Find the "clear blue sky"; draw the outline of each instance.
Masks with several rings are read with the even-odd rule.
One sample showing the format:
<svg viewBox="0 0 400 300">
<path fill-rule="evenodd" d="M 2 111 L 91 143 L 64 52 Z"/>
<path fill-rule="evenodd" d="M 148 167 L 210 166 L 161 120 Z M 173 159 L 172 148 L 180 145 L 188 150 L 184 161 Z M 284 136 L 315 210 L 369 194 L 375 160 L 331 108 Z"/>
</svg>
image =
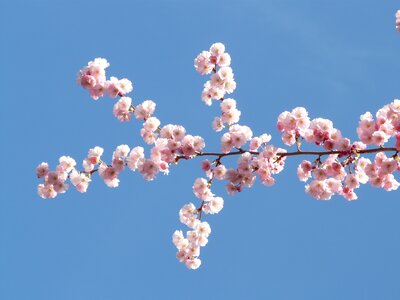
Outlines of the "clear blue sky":
<svg viewBox="0 0 400 300">
<path fill-rule="evenodd" d="M 211 130 L 210 123 L 219 110 L 217 106 L 207 107 L 199 100 L 205 77 L 198 76 L 193 67 L 194 56 L 215 42 L 223 42 L 230 53 L 238 87 L 233 96 L 242 112 L 241 123 L 251 126 L 255 134 L 271 132 L 275 145 L 282 145 L 274 123 L 279 113 L 297 106 L 305 106 L 313 117 L 327 117 L 346 135 L 354 139 L 359 116 L 366 111 L 372 112 L 399 97 L 400 35 L 394 29 L 396 1 L 231 1 L 93 1 L 30 1 L 10 0 L 0 3 L 1 141 L 2 171 L 0 175 L 0 300 L 225 299 L 303 299 L 307 300 L 400 299 L 400 192 L 389 193 L 366 186 L 358 191 L 359 200 L 351 203 L 339 197 L 319 202 L 307 196 L 295 173 L 299 159 L 288 159 L 286 170 L 276 177 L 277 185 L 269 189 L 260 184 L 234 197 L 226 197 L 221 183 L 212 189 L 225 198 L 225 208 L 221 213 L 206 218 L 213 230 L 208 245 L 201 251 L 202 267 L 196 271 L 189 271 L 175 259 L 175 249 L 171 242 L 171 234 L 176 228 L 186 229 L 178 220 L 178 211 L 184 203 L 196 201 L 191 191 L 194 179 L 202 175 L 198 160 L 185 163 L 153 182 L 145 182 L 138 173 L 124 172 L 119 189 L 109 189 L 96 176 L 86 195 L 72 190 L 52 200 L 43 200 L 37 196 L 34 169 L 39 162 L 48 161 L 53 167 L 61 155 L 70 155 L 80 162 L 94 145 L 104 146 L 108 159 L 118 144 L 141 145 L 139 122 L 119 123 L 112 115 L 112 101 L 106 97 L 95 103 L 75 82 L 76 71 L 95 57 L 106 57 L 111 63 L 108 74 L 131 79 L 135 86 L 132 96 L 136 102 L 152 98 L 157 104 L 156 114 L 163 123 L 182 123 L 190 133 L 205 137 L 208 150 L 218 150 L 220 137 Z"/>
</svg>

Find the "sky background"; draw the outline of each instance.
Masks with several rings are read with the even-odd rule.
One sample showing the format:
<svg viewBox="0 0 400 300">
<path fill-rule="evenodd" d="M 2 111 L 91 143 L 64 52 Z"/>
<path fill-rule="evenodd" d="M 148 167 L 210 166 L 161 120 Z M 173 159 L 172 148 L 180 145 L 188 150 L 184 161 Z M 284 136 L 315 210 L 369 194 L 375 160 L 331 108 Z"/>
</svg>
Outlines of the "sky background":
<svg viewBox="0 0 400 300">
<path fill-rule="evenodd" d="M 213 185 L 213 191 L 226 199 L 224 210 L 219 214 L 205 217 L 213 229 L 208 245 L 202 249 L 200 270 L 191 271 L 176 260 L 171 235 L 175 229 L 188 229 L 178 221 L 178 211 L 183 204 L 196 201 L 191 188 L 195 178 L 202 176 L 199 159 L 186 162 L 172 168 L 169 176 L 160 175 L 154 182 L 145 182 L 139 174 L 126 171 L 122 174 L 120 188 L 110 189 L 95 175 L 86 195 L 72 189 L 50 201 L 41 199 L 36 191 L 35 167 L 44 160 L 54 167 L 61 155 L 70 155 L 80 163 L 89 149 L 97 145 L 105 149 L 104 158 L 108 160 L 117 145 L 143 145 L 139 133 L 141 122 L 120 123 L 112 114 L 113 101 L 106 97 L 95 103 L 75 82 L 77 71 L 95 57 L 106 57 L 111 64 L 106 74 L 131 79 L 135 90 L 130 94 L 135 104 L 150 98 L 157 103 L 156 115 L 163 123 L 183 124 L 190 134 L 204 136 L 208 151 L 219 150 L 220 135 L 213 132 L 209 124 L 219 112 L 218 106 L 206 107 L 199 98 L 206 79 L 195 72 L 192 59 L 215 42 L 223 42 L 232 58 L 232 66 L 238 86 L 232 97 L 236 99 L 242 114 L 241 123 L 250 126 L 256 135 L 266 132 L 273 134 L 272 144 L 283 146 L 274 124 L 280 112 L 299 106 L 307 107 L 311 117 L 327 117 L 348 137 L 355 139 L 359 115 L 367 111 L 373 112 L 399 96 L 400 34 L 395 31 L 395 12 L 400 6 L 393 1 L 296 1 L 174 1 L 70 1 L 33 1 L 7 0 L 0 3 L 1 146 L 2 170 L 0 174 L 0 300 L 219 299 L 302 299 L 312 300 L 357 299 L 400 299 L 400 200 L 398 191 L 390 193 L 365 186 L 358 190 L 359 201 L 349 202 L 337 196 L 330 201 L 317 201 L 306 195 L 295 173 L 300 158 L 288 158 L 285 170 L 276 177 L 277 184 L 269 188 L 258 183 L 234 197 L 227 197 L 221 182 Z"/>
</svg>

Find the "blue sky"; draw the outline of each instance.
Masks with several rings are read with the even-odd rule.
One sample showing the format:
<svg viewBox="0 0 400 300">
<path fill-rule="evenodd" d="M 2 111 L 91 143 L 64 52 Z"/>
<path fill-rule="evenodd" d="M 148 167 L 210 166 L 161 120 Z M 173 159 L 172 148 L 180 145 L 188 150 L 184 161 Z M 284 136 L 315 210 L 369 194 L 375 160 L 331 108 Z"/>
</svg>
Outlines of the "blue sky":
<svg viewBox="0 0 400 300">
<path fill-rule="evenodd" d="M 288 160 L 286 170 L 276 177 L 277 184 L 269 189 L 257 183 L 254 188 L 231 198 L 226 195 L 220 183 L 213 190 L 226 199 L 222 213 L 205 218 L 212 227 L 211 239 L 200 255 L 203 263 L 199 271 L 189 271 L 175 259 L 175 249 L 171 242 L 171 234 L 176 229 L 186 229 L 178 220 L 178 211 L 183 204 L 196 200 L 191 190 L 194 179 L 202 175 L 198 160 L 186 162 L 172 169 L 169 176 L 160 176 L 153 182 L 145 182 L 138 173 L 124 172 L 119 189 L 109 189 L 96 176 L 86 195 L 72 190 L 52 200 L 43 200 L 37 196 L 34 169 L 39 162 L 48 161 L 53 167 L 61 155 L 69 155 L 81 162 L 89 148 L 98 145 L 105 149 L 105 157 L 110 157 L 117 144 L 142 145 L 139 122 L 119 123 L 112 115 L 113 102 L 106 97 L 95 103 L 75 82 L 76 72 L 94 57 L 106 57 L 111 64 L 107 74 L 129 78 L 134 84 L 133 99 L 135 103 L 152 98 L 157 104 L 156 116 L 164 123 L 183 124 L 191 134 L 204 136 L 209 151 L 219 150 L 219 134 L 214 134 L 209 124 L 219 112 L 218 106 L 207 107 L 199 100 L 205 78 L 198 75 L 193 68 L 193 58 L 215 42 L 223 42 L 231 56 L 238 87 L 233 95 L 242 113 L 241 123 L 250 126 L 255 134 L 272 133 L 274 144 L 283 146 L 274 124 L 279 113 L 297 106 L 305 106 L 312 117 L 327 117 L 346 135 L 354 139 L 360 113 L 376 110 L 400 96 L 398 73 L 399 68 L 400 36 L 394 29 L 394 14 L 399 7 L 392 1 L 105 1 L 17 1 L 3 1 L 0 5 L 2 107 L 1 112 L 1 154 L 2 160 L 0 214 L 0 299 L 9 300 L 38 299 L 42 300 L 175 299 L 399 299 L 400 204 L 398 192 L 389 193 L 366 186 L 358 190 L 359 200 L 350 203 L 337 196 L 330 201 L 316 201 L 305 194 L 304 185 L 296 179 L 297 158 Z"/>
</svg>

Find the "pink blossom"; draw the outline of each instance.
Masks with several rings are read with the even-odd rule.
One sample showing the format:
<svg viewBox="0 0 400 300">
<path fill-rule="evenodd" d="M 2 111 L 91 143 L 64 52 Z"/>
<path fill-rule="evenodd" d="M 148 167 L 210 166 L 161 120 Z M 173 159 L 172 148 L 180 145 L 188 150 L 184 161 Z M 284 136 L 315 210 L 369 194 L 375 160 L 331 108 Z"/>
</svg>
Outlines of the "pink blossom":
<svg viewBox="0 0 400 300">
<path fill-rule="evenodd" d="M 223 198 L 219 197 L 212 197 L 210 201 L 205 203 L 203 206 L 203 210 L 205 213 L 214 214 L 218 213 L 222 210 L 224 203 L 224 202 Z"/>
<path fill-rule="evenodd" d="M 221 149 L 223 153 L 229 153 L 230 151 L 234 145 L 234 143 L 231 136 L 231 133 L 225 133 L 221 138 Z"/>
<path fill-rule="evenodd" d="M 225 52 L 221 56 L 220 54 L 218 65 L 221 67 L 226 67 L 230 65 L 231 63 L 231 58 L 229 54 Z"/>
<path fill-rule="evenodd" d="M 223 112 L 221 118 L 221 119 L 223 123 L 233 124 L 239 122 L 241 113 L 238 109 L 234 108 L 226 112 Z"/>
<path fill-rule="evenodd" d="M 47 163 L 45 162 L 43 162 L 37 166 L 36 170 L 36 174 L 38 178 L 41 178 L 47 175 L 49 171 L 49 167 Z"/>
<path fill-rule="evenodd" d="M 205 75 L 211 73 L 212 70 L 214 65 L 210 62 L 210 56 L 211 56 L 210 52 L 206 51 L 202 51 L 195 59 L 194 61 L 194 65 L 196 69 L 196 71 L 200 73 L 201 75 Z"/>
<path fill-rule="evenodd" d="M 193 146 L 194 150 L 199 152 L 205 147 L 205 143 L 203 138 L 199 136 L 194 136 L 193 139 Z"/>
<path fill-rule="evenodd" d="M 342 189 L 342 184 L 341 180 L 338 180 L 334 178 L 329 178 L 324 182 L 326 182 L 327 188 L 333 193 L 341 193 Z"/>
<path fill-rule="evenodd" d="M 151 117 L 147 119 L 146 120 L 143 125 L 143 126 L 146 131 L 153 132 L 157 130 L 160 124 L 160 121 L 155 117 Z"/>
<path fill-rule="evenodd" d="M 325 169 L 321 168 L 318 168 L 314 169 L 312 173 L 314 178 L 319 181 L 323 180 L 327 178 L 327 173 Z"/>
<path fill-rule="evenodd" d="M 225 126 L 224 127 L 223 122 L 221 118 L 219 117 L 215 117 L 212 123 L 212 128 L 217 132 L 221 131 L 221 130 L 226 127 Z"/>
<path fill-rule="evenodd" d="M 213 43 L 210 48 L 210 52 L 212 56 L 218 57 L 224 53 L 225 51 L 225 46 L 221 43 Z"/>
<path fill-rule="evenodd" d="M 99 174 L 103 179 L 107 186 L 112 188 L 117 187 L 118 187 L 119 183 L 119 179 L 117 178 L 119 174 L 117 170 L 112 166 L 107 166 L 106 164 L 102 163 L 99 168 Z"/>
<path fill-rule="evenodd" d="M 396 160 L 392 158 L 388 158 L 383 160 L 381 165 L 380 172 L 385 175 L 390 174 L 391 174 L 398 169 L 398 164 L 397 160 Z"/>
<path fill-rule="evenodd" d="M 300 164 L 299 167 L 297 169 L 297 173 L 299 180 L 304 182 L 308 180 L 311 176 L 311 172 L 309 171 L 305 171 L 301 166 Z"/>
<path fill-rule="evenodd" d="M 227 184 L 226 184 L 225 188 L 226 188 L 227 193 L 232 196 L 233 195 L 238 191 L 237 187 L 232 183 L 231 182 Z"/>
<path fill-rule="evenodd" d="M 222 112 L 227 112 L 231 111 L 231 110 L 236 108 L 236 101 L 234 99 L 228 98 L 226 99 L 224 99 L 221 103 L 221 108 Z"/>
<path fill-rule="evenodd" d="M 185 239 L 181 230 L 176 230 L 173 234 L 173 242 L 175 246 L 179 249 L 181 249 L 188 246 L 188 241 Z"/>
<path fill-rule="evenodd" d="M 158 163 L 157 165 L 153 160 L 148 159 L 144 159 L 142 163 L 138 165 L 138 169 L 144 178 L 145 179 L 150 181 L 153 180 L 160 170 L 159 167 Z"/>
<path fill-rule="evenodd" d="M 381 146 L 388 141 L 389 136 L 388 136 L 382 131 L 375 131 L 372 135 L 372 142 L 374 145 Z"/>
<path fill-rule="evenodd" d="M 79 192 L 83 193 L 86 192 L 90 181 L 91 181 L 90 177 L 88 177 L 88 175 L 84 173 L 80 173 L 75 170 L 73 170 L 70 175 L 70 178 L 71 182 Z"/>
<path fill-rule="evenodd" d="M 100 58 L 96 58 L 94 61 L 90 61 L 86 67 L 82 68 L 79 72 L 77 76 L 77 83 L 81 85 L 84 88 L 88 90 L 92 98 L 96 100 L 100 97 L 102 97 L 105 91 L 106 87 L 106 81 L 105 70 L 109 65 L 106 59 Z"/>
<path fill-rule="evenodd" d="M 106 86 L 107 92 L 111 98 L 115 98 L 117 96 L 122 96 L 132 91 L 133 87 L 132 86 L 132 82 L 125 78 L 120 80 L 118 78 L 114 77 L 110 77 L 110 80 L 106 82 Z"/>
<path fill-rule="evenodd" d="M 51 198 L 55 198 L 57 195 L 57 193 L 54 188 L 52 184 L 39 184 L 38 187 L 38 193 L 40 197 L 44 199 Z"/>
<path fill-rule="evenodd" d="M 128 145 L 124 144 L 117 146 L 116 150 L 113 153 L 113 158 L 123 158 L 123 159 L 127 157 L 129 153 L 130 149 Z"/>
<path fill-rule="evenodd" d="M 114 115 L 119 121 L 124 122 L 130 121 L 131 117 L 131 111 L 132 99 L 129 97 L 121 97 L 119 101 L 114 105 L 113 112 Z"/>
<path fill-rule="evenodd" d="M 193 187 L 193 191 L 196 197 L 205 201 L 210 201 L 213 196 L 213 195 L 209 187 L 209 185 L 206 179 L 202 178 L 197 178 L 194 183 Z"/>
<path fill-rule="evenodd" d="M 205 160 L 203 160 L 201 164 L 202 168 L 203 171 L 207 172 L 211 170 L 211 162 L 207 159 Z"/>
<path fill-rule="evenodd" d="M 145 120 L 150 117 L 154 113 L 156 105 L 152 100 L 145 100 L 144 102 L 138 105 L 135 109 L 134 113 L 136 118 L 138 119 Z"/>
<path fill-rule="evenodd" d="M 213 174 L 215 179 L 221 180 L 225 179 L 226 169 L 226 167 L 225 166 L 221 164 L 221 165 L 216 166 L 213 170 Z"/>
<path fill-rule="evenodd" d="M 194 228 L 200 222 L 196 217 L 197 210 L 193 203 L 188 203 L 190 204 L 186 204 L 180 209 L 179 216 L 181 222 L 191 228 Z"/>
<path fill-rule="evenodd" d="M 312 196 L 313 197 L 319 200 L 330 200 L 333 194 L 326 182 L 325 180 L 314 180 L 308 185 L 306 185 L 306 192 Z"/>
<path fill-rule="evenodd" d="M 359 187 L 360 185 L 357 176 L 354 174 L 348 174 L 345 180 L 346 185 L 351 189 L 354 189 Z"/>
<path fill-rule="evenodd" d="M 88 155 L 88 159 L 91 164 L 98 164 L 100 160 L 102 153 L 103 155 L 104 149 L 102 148 L 97 146 L 89 150 Z"/>
<path fill-rule="evenodd" d="M 397 190 L 397 189 L 399 186 L 400 185 L 398 181 L 394 178 L 393 174 L 389 174 L 385 176 L 384 175 L 383 182 L 383 187 L 386 191 L 390 191 Z"/>
<path fill-rule="evenodd" d="M 192 269 L 194 270 L 199 268 L 201 264 L 201 260 L 198 258 L 194 258 L 192 259 L 188 259 L 185 263 L 188 269 Z"/>
<path fill-rule="evenodd" d="M 152 131 L 148 131 L 144 128 L 142 128 L 140 132 L 143 139 L 146 143 L 150 145 L 151 144 L 155 143 L 156 140 L 158 135 L 156 132 Z"/>
<path fill-rule="evenodd" d="M 75 160 L 72 158 L 68 156 L 63 156 L 59 158 L 59 164 L 60 170 L 61 170 L 68 173 L 73 169 L 76 164 Z"/>
<path fill-rule="evenodd" d="M 400 99 L 396 99 L 391 103 L 389 105 L 390 109 L 395 112 L 395 113 L 400 114 Z M 400 16 L 400 10 L 398 12 L 399 14 L 399 18 Z M 400 20 L 399 21 L 400 23 Z"/>
<path fill-rule="evenodd" d="M 348 201 L 352 201 L 357 199 L 358 198 L 354 191 L 352 190 L 354 189 L 352 189 L 347 188 L 343 189 L 342 196 L 343 194 L 344 198 L 348 200 Z"/>
<path fill-rule="evenodd" d="M 350 151 L 350 140 L 347 138 L 342 138 L 335 143 L 336 148 L 340 151 L 347 152 L 345 151 Z"/>
</svg>

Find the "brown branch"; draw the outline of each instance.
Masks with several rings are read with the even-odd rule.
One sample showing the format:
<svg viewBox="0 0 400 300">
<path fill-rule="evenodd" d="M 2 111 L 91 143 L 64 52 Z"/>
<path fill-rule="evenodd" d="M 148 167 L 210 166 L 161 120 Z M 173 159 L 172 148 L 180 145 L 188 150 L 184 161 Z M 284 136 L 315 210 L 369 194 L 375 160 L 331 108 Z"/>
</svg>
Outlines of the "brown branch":
<svg viewBox="0 0 400 300">
<path fill-rule="evenodd" d="M 307 155 L 316 155 L 321 156 L 335 154 L 341 154 L 346 155 L 354 153 L 355 154 L 363 154 L 394 151 L 397 153 L 398 152 L 396 148 L 392 147 L 386 148 L 380 147 L 378 148 L 369 149 L 361 150 L 356 150 L 353 152 L 349 152 L 336 150 L 326 151 L 307 151 L 285 152 L 281 152 L 276 154 L 277 156 L 284 157 L 290 156 Z M 209 152 L 200 152 L 196 153 L 196 156 L 218 156 L 217 160 L 218 159 L 228 156 L 243 154 L 243 153 L 247 152 L 251 153 L 249 154 L 257 155 L 261 153 L 257 151 L 246 151 L 242 149 L 238 151 L 231 152 L 227 153 Z"/>
</svg>

